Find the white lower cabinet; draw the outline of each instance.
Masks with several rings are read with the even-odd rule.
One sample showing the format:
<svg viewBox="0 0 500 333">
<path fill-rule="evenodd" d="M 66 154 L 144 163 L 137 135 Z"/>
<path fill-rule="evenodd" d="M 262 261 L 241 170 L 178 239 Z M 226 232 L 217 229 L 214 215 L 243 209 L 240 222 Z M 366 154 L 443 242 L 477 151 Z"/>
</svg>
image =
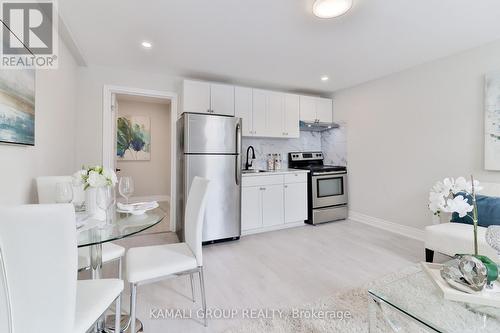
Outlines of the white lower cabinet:
<svg viewBox="0 0 500 333">
<path fill-rule="evenodd" d="M 262 226 L 262 192 L 261 187 L 251 186 L 253 187 L 242 187 L 242 197 L 241 216 L 242 230 L 249 230 L 263 227 Z"/>
<path fill-rule="evenodd" d="M 307 183 L 291 183 L 284 185 L 284 215 L 285 223 L 292 223 L 303 220 L 307 220 Z"/>
<path fill-rule="evenodd" d="M 264 227 L 279 225 L 284 223 L 284 208 L 283 185 L 268 185 L 263 187 L 262 194 L 262 223 Z"/>
<path fill-rule="evenodd" d="M 243 177 L 242 186 L 242 205 L 241 212 L 242 230 L 243 234 L 262 232 L 272 230 L 288 227 L 301 222 L 307 219 L 307 177 L 305 173 L 292 173 L 283 175 L 273 175 L 253 176 Z"/>
</svg>

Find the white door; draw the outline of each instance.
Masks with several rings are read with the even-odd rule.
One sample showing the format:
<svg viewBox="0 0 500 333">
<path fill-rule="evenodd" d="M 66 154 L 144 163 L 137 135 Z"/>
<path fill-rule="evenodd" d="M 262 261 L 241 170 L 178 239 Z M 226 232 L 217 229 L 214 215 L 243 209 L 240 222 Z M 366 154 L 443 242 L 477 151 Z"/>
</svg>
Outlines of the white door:
<svg viewBox="0 0 500 333">
<path fill-rule="evenodd" d="M 209 113 L 210 109 L 210 83 L 206 82 L 199 81 L 183 80 L 183 112 L 202 113 Z"/>
<path fill-rule="evenodd" d="M 285 94 L 285 103 L 283 120 L 284 134 L 285 137 L 293 138 L 297 138 L 300 136 L 299 121 L 299 95 Z"/>
<path fill-rule="evenodd" d="M 276 137 L 283 137 L 283 125 L 284 99 L 285 94 L 269 91 L 267 95 L 268 95 L 267 123 L 267 132 L 269 136 Z"/>
<path fill-rule="evenodd" d="M 317 119 L 316 114 L 316 105 L 315 98 L 306 96 L 300 96 L 300 120 L 302 121 L 309 122 L 313 122 Z"/>
<path fill-rule="evenodd" d="M 279 225 L 284 223 L 284 218 L 283 213 L 284 209 L 283 200 L 283 185 L 268 185 L 263 187 L 262 196 L 262 206 L 263 226 L 270 226 Z"/>
<path fill-rule="evenodd" d="M 307 183 L 293 183 L 289 184 L 284 184 L 284 207 L 285 223 L 291 223 L 296 222 L 303 221 L 307 219 Z"/>
<path fill-rule="evenodd" d="M 210 84 L 211 104 L 211 109 L 212 113 L 222 115 L 235 116 L 234 105 L 234 86 L 230 85 L 220 84 L 215 84 Z"/>
<path fill-rule="evenodd" d="M 242 196 L 241 217 L 242 231 L 250 230 L 260 228 L 262 228 L 262 192 L 261 187 L 242 187 Z"/>
<path fill-rule="evenodd" d="M 253 101 L 252 105 L 253 109 L 253 131 L 255 136 L 265 136 L 266 129 L 266 125 L 267 119 L 266 121 L 267 100 L 267 96 L 266 91 L 257 89 L 253 89 Z"/>
<path fill-rule="evenodd" d="M 252 88 L 235 87 L 235 116 L 242 118 L 242 136 L 253 136 L 253 128 L 252 105 Z"/>
<path fill-rule="evenodd" d="M 333 122 L 333 114 L 332 101 L 331 99 L 321 98 L 316 98 L 316 111 L 317 117 L 321 123 L 329 123 Z"/>
</svg>

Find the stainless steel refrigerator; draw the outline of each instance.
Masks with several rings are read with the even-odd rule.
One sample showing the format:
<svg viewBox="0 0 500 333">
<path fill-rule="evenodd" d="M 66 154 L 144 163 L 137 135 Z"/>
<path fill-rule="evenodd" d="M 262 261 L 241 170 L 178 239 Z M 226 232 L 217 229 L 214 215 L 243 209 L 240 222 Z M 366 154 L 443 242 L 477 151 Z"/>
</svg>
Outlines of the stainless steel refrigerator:
<svg viewBox="0 0 500 333">
<path fill-rule="evenodd" d="M 178 133 L 178 164 L 177 192 L 178 196 L 176 230 L 180 239 L 184 241 L 184 219 L 185 203 L 193 178 L 199 176 L 210 180 L 208 197 L 203 228 L 203 242 L 208 242 L 240 238 L 241 232 L 241 118 L 199 114 L 184 113 L 178 121 L 177 125 Z"/>
</svg>

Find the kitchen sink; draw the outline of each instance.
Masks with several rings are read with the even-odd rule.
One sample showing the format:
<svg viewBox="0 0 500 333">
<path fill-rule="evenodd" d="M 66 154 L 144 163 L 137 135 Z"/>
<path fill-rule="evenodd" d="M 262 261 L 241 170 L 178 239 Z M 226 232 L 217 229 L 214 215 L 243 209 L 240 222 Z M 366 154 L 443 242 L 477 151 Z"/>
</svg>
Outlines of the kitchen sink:
<svg viewBox="0 0 500 333">
<path fill-rule="evenodd" d="M 247 170 L 242 170 L 243 175 L 244 174 L 248 174 L 259 173 L 267 172 L 267 170 L 251 169 Z"/>
</svg>

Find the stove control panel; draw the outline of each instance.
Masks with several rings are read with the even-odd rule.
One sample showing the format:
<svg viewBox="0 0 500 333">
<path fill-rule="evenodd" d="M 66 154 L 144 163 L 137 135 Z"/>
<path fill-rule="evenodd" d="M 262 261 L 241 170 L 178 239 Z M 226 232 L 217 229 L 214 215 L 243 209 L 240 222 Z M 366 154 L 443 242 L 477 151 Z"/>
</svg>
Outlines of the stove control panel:
<svg viewBox="0 0 500 333">
<path fill-rule="evenodd" d="M 292 152 L 294 153 L 289 153 L 290 160 L 295 161 L 300 161 L 319 160 L 323 160 L 323 156 L 322 152 Z"/>
</svg>

